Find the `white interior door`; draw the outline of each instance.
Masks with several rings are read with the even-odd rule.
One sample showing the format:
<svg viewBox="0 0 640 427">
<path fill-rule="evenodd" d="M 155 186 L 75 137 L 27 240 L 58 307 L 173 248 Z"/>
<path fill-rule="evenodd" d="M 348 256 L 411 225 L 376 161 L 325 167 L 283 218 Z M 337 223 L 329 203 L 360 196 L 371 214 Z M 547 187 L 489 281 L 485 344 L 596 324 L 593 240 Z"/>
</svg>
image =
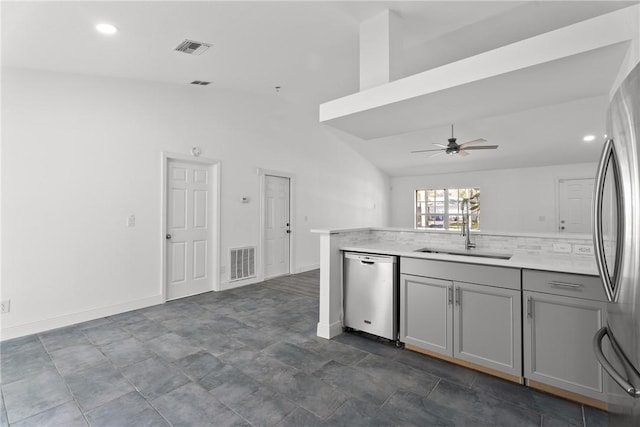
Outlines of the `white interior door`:
<svg viewBox="0 0 640 427">
<path fill-rule="evenodd" d="M 265 213 L 264 218 L 265 222 L 264 227 L 265 237 L 264 260 L 265 264 L 264 269 L 265 279 L 290 273 L 290 179 L 283 177 L 265 175 Z"/>
<path fill-rule="evenodd" d="M 167 199 L 166 272 L 166 299 L 171 300 L 212 290 L 211 268 L 212 264 L 211 250 L 212 212 L 212 173 L 209 165 L 192 163 L 168 159 L 166 189 Z"/>
<path fill-rule="evenodd" d="M 594 187 L 594 179 L 590 178 L 584 179 L 561 179 L 558 183 L 558 208 L 559 215 L 558 226 L 559 232 L 578 233 L 583 233 L 588 234 L 592 232 L 592 203 Z"/>
</svg>

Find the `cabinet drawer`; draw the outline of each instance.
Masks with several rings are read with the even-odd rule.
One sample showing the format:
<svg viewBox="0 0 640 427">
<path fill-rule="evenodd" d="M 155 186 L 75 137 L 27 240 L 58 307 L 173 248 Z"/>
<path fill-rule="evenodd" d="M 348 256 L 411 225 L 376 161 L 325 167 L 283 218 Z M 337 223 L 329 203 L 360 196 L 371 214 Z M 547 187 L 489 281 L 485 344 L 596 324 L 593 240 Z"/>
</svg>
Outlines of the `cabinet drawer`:
<svg viewBox="0 0 640 427">
<path fill-rule="evenodd" d="M 593 276 L 534 270 L 528 270 L 524 269 L 522 279 L 523 290 L 542 292 L 557 295 L 571 296 L 576 297 L 600 301 L 606 301 L 606 298 L 601 280 L 598 276 Z"/>
<path fill-rule="evenodd" d="M 488 285 L 517 290 L 521 290 L 520 275 L 520 270 L 516 268 L 501 267 L 475 264 L 468 264 L 459 262 L 422 259 L 402 257 L 400 264 L 401 273 L 419 276 L 437 278 L 447 280 Z"/>
</svg>

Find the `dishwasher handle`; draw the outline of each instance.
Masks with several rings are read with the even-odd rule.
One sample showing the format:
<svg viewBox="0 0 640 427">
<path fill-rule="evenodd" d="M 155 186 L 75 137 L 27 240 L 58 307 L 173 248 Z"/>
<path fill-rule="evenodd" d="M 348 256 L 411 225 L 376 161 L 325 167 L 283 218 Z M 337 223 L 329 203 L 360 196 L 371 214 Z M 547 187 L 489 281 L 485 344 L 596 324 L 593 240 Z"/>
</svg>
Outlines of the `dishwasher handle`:
<svg viewBox="0 0 640 427">
<path fill-rule="evenodd" d="M 344 256 L 346 260 L 347 259 L 360 261 L 360 263 L 369 265 L 378 264 L 396 264 L 396 256 L 388 256 L 372 254 L 359 253 L 345 252 Z"/>
</svg>

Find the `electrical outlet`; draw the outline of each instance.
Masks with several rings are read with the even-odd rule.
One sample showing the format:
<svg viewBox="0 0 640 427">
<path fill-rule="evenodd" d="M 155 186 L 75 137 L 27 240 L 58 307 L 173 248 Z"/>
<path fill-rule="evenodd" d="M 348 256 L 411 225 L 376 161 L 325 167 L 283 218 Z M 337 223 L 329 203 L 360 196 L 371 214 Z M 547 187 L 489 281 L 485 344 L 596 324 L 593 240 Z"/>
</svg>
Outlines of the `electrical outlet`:
<svg viewBox="0 0 640 427">
<path fill-rule="evenodd" d="M 134 214 L 132 214 L 127 217 L 126 226 L 129 227 L 135 227 L 136 223 L 136 218 Z"/>
<path fill-rule="evenodd" d="M 11 312 L 10 311 L 10 300 L 5 300 L 0 302 L 0 310 L 2 314 Z"/>
<path fill-rule="evenodd" d="M 574 244 L 574 252 L 575 254 L 586 255 L 591 255 L 594 253 L 593 250 L 593 246 L 589 245 L 580 245 L 576 244 L 575 246 Z"/>
<path fill-rule="evenodd" d="M 554 243 L 553 242 L 552 247 L 553 252 L 560 253 L 571 253 L 571 244 L 567 243 Z"/>
</svg>

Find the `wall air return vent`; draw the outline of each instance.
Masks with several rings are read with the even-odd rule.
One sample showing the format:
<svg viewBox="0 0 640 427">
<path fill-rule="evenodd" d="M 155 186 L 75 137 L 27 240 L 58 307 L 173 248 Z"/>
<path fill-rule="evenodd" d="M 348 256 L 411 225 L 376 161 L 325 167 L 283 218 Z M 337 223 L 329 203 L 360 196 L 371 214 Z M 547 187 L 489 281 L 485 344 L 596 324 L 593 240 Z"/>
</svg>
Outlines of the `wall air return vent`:
<svg viewBox="0 0 640 427">
<path fill-rule="evenodd" d="M 190 83 L 190 84 L 195 85 L 200 85 L 205 86 L 210 84 L 212 82 L 205 81 L 195 80 Z"/>
<path fill-rule="evenodd" d="M 229 271 L 230 277 L 230 281 L 240 280 L 255 277 L 255 255 L 256 247 L 245 247 L 243 248 L 234 248 L 230 249 L 230 266 Z"/>
<path fill-rule="evenodd" d="M 193 55 L 200 55 L 206 51 L 206 50 L 212 46 L 211 44 L 186 39 L 173 50 L 177 51 L 182 52 Z"/>
</svg>

